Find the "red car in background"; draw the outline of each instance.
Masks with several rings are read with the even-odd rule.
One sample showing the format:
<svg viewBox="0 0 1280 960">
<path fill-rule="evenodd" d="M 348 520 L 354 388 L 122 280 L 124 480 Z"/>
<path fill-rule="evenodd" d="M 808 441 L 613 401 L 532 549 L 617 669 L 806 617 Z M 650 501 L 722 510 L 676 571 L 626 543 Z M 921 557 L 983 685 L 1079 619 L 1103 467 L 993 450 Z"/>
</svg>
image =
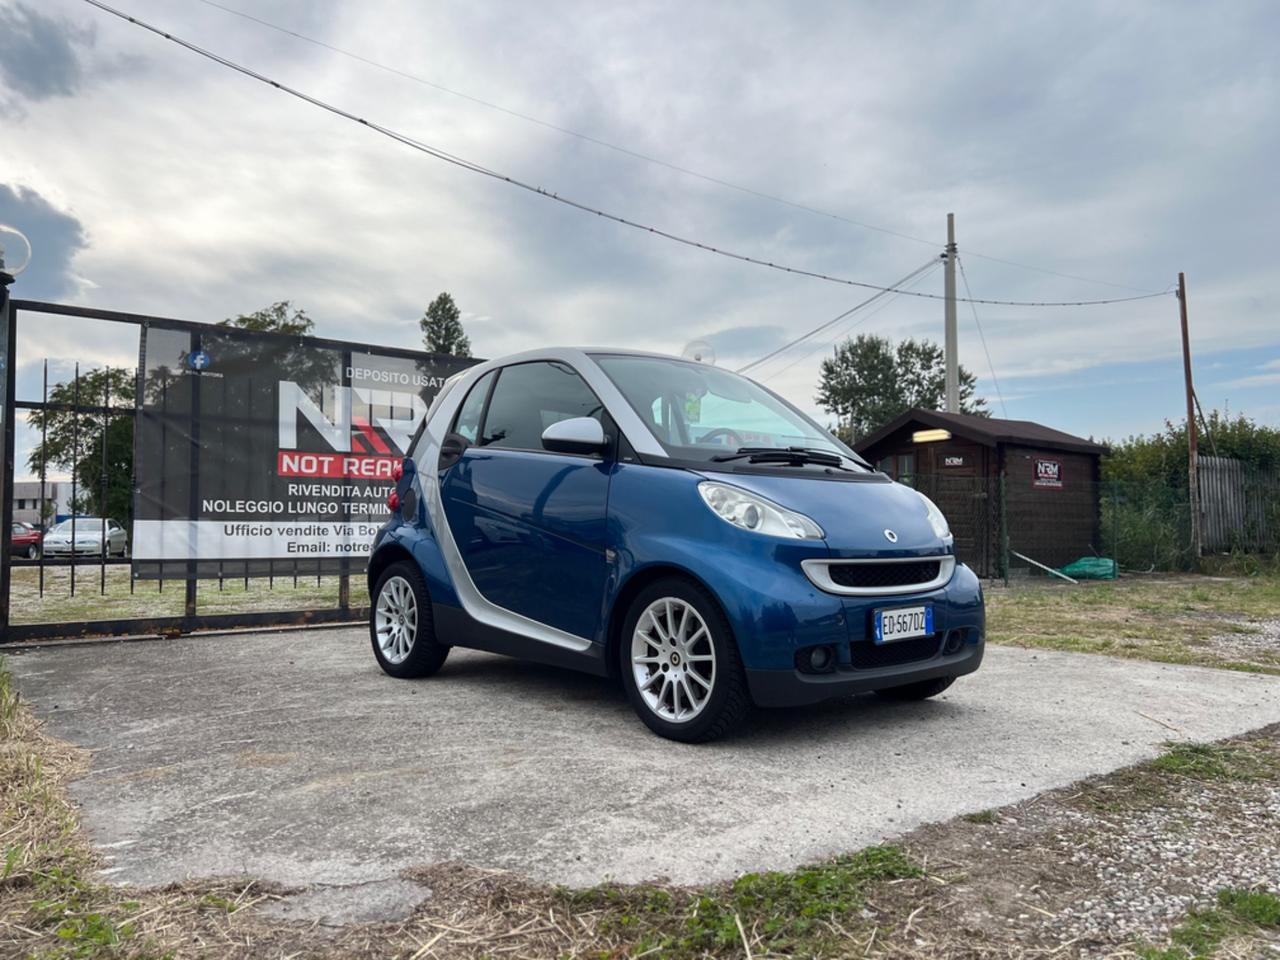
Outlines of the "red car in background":
<svg viewBox="0 0 1280 960">
<path fill-rule="evenodd" d="M 34 527 L 21 521 L 14 521 L 12 525 L 12 541 L 11 552 L 16 555 L 20 555 L 32 560 L 38 559 L 40 555 L 43 533 Z"/>
</svg>

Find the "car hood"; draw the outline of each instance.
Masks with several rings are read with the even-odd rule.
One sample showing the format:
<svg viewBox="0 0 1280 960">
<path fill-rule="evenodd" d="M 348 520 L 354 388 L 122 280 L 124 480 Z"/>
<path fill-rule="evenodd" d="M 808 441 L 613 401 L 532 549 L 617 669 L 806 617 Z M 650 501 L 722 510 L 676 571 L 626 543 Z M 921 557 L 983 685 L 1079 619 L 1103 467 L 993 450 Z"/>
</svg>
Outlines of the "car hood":
<svg viewBox="0 0 1280 960">
<path fill-rule="evenodd" d="M 811 518 L 823 528 L 829 548 L 838 556 L 857 557 L 938 555 L 951 552 L 951 544 L 937 536 L 928 520 L 927 509 L 920 496 L 912 489 L 902 484 L 874 478 L 850 481 L 737 473 L 729 474 L 706 471 L 699 474 L 708 479 L 746 489 Z M 896 543 L 890 540 L 885 531 L 891 531 L 897 538 Z"/>
</svg>

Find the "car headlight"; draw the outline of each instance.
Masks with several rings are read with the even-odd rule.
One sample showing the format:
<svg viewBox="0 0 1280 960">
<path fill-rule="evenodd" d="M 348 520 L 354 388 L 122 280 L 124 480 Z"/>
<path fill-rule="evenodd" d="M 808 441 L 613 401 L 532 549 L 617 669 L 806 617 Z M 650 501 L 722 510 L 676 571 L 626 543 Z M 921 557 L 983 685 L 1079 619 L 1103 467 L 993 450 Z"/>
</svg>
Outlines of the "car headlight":
<svg viewBox="0 0 1280 960">
<path fill-rule="evenodd" d="M 825 533 L 813 520 L 801 514 L 782 507 L 762 497 L 737 487 L 712 481 L 704 481 L 698 485 L 699 492 L 707 506 L 722 519 L 745 530 L 774 536 L 804 539 L 822 539 Z"/>
<path fill-rule="evenodd" d="M 917 495 L 924 501 L 927 509 L 927 517 L 936 536 L 945 541 L 949 542 L 953 539 L 948 522 L 941 510 L 925 495 L 917 491 Z"/>
</svg>

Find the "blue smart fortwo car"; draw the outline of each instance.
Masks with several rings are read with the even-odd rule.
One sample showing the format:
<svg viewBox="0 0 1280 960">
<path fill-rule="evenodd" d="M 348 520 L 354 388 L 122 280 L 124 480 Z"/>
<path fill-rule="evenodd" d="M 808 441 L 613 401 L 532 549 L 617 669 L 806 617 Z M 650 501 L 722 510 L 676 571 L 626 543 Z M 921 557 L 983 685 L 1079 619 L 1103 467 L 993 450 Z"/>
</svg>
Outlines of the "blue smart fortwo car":
<svg viewBox="0 0 1280 960">
<path fill-rule="evenodd" d="M 384 671 L 395 677 L 422 677 L 439 671 L 453 645 L 481 649 L 620 678 L 638 715 L 656 734 L 682 741 L 708 741 L 734 728 L 752 706 L 799 705 L 865 691 L 910 700 L 929 698 L 980 666 L 984 648 L 984 600 L 978 578 L 956 559 L 948 523 L 932 501 L 875 471 L 837 439 L 768 389 L 723 369 L 665 356 L 606 350 L 545 349 L 479 364 L 450 379 L 434 402 L 391 496 L 392 515 L 375 540 L 368 573 L 373 652 Z"/>
</svg>

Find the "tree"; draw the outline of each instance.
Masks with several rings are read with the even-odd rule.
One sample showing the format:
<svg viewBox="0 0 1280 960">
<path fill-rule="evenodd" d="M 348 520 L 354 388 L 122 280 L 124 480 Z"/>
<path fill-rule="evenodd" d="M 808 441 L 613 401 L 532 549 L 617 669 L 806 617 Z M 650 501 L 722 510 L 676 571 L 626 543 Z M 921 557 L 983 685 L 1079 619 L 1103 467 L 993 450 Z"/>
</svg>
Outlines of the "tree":
<svg viewBox="0 0 1280 960">
<path fill-rule="evenodd" d="M 945 364 L 943 348 L 928 340 L 906 339 L 894 346 L 888 338 L 864 334 L 838 345 L 832 358 L 823 361 L 816 401 L 837 418 L 838 433 L 849 441 L 865 436 L 911 408 L 939 409 L 943 404 L 945 393 Z M 976 377 L 961 365 L 959 369 L 960 403 L 962 413 L 989 416 L 985 400 L 975 397 Z"/>
<path fill-rule="evenodd" d="M 220 322 L 219 326 L 232 326 L 253 332 L 269 332 L 300 336 L 311 334 L 315 323 L 300 309 L 293 309 L 290 300 L 276 302 L 267 307 L 249 314 L 244 314 L 234 318 L 228 318 Z"/>
<path fill-rule="evenodd" d="M 133 461 L 133 419 L 129 416 L 108 417 L 99 412 L 74 412 L 69 409 L 32 410 L 28 415 L 28 425 L 45 436 L 28 457 L 28 468 L 38 474 L 43 463 L 47 471 L 64 471 L 74 475 L 78 487 L 75 502 L 70 506 L 75 512 L 108 517 L 127 523 L 132 511 Z M 70 408 L 78 400 L 81 407 L 109 407 L 127 408 L 133 405 L 136 387 L 134 371 L 121 368 L 82 371 L 77 384 L 75 379 L 53 385 L 49 390 L 48 403 Z M 104 474 L 104 443 L 106 450 Z"/>
<path fill-rule="evenodd" d="M 43 462 L 47 471 L 69 472 L 76 478 L 78 490 L 72 508 L 75 512 L 108 517 L 128 523 L 132 513 L 134 422 L 130 416 L 105 417 L 99 412 L 75 412 L 69 409 L 31 410 L 27 421 L 35 432 L 43 432 L 45 439 L 34 448 L 28 458 L 29 470 L 38 473 Z M 82 371 L 78 383 L 79 406 L 102 407 L 109 397 L 108 406 L 128 408 L 134 404 L 137 377 L 132 369 L 115 368 Z M 302 310 L 294 309 L 289 301 L 279 301 L 261 310 L 222 321 L 216 327 L 232 327 L 255 332 L 271 332 L 299 336 L 310 334 L 315 324 Z M 312 358 L 307 350 L 287 351 L 277 364 L 302 382 L 332 379 L 331 365 Z M 70 409 L 76 402 L 77 383 L 74 378 L 50 386 L 48 403 Z M 153 392 L 163 380 L 173 384 L 179 379 L 176 372 L 152 377 Z M 219 366 L 226 369 L 241 358 L 219 351 Z M 103 455 L 104 441 L 106 448 L 105 475 Z"/>
<path fill-rule="evenodd" d="M 1179 422 L 1166 421 L 1163 432 L 1150 436 L 1131 436 L 1124 440 L 1110 443 L 1110 453 L 1102 459 L 1101 470 L 1103 480 L 1142 483 L 1157 482 L 1172 489 L 1186 492 L 1188 485 L 1188 439 L 1185 418 Z M 1261 425 L 1242 414 L 1231 415 L 1214 409 L 1209 413 L 1199 434 L 1198 451 L 1201 455 L 1218 455 L 1240 460 L 1248 467 L 1264 471 L 1280 471 L 1280 429 Z"/>
<path fill-rule="evenodd" d="M 449 354 L 461 357 L 471 357 L 470 343 L 460 320 L 461 313 L 454 300 L 448 292 L 441 292 L 429 305 L 420 321 L 426 351 L 436 353 Z"/>
</svg>

